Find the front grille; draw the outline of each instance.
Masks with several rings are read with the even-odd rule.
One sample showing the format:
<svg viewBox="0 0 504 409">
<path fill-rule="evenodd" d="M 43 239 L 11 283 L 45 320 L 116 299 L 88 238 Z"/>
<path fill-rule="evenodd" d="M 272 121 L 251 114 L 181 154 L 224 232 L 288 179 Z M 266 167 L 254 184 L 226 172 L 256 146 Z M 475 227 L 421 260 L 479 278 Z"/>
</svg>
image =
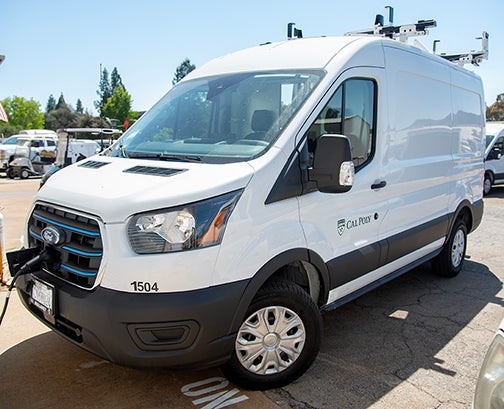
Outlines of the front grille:
<svg viewBox="0 0 504 409">
<path fill-rule="evenodd" d="M 87 288 L 92 288 L 95 283 L 103 254 L 103 247 L 98 222 L 94 219 L 47 205 L 37 204 L 32 213 L 28 222 L 30 247 L 38 247 L 49 250 L 51 256 L 49 261 L 44 263 L 43 268 L 50 273 L 80 287 Z M 48 244 L 43 238 L 43 230 L 47 227 L 51 227 L 57 230 L 62 238 L 57 244 Z"/>
</svg>

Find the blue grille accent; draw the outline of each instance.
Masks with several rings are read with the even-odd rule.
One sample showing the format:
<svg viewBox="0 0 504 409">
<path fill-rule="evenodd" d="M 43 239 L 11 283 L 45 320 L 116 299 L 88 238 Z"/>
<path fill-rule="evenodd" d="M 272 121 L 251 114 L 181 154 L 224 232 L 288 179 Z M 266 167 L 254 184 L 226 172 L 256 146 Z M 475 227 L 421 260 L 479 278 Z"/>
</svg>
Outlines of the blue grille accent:
<svg viewBox="0 0 504 409">
<path fill-rule="evenodd" d="M 89 252 L 83 251 L 73 248 L 69 246 L 62 246 L 62 250 L 63 249 L 72 253 L 80 255 L 87 257 L 101 257 L 103 253 L 99 252 Z"/>
<path fill-rule="evenodd" d="M 32 216 L 39 220 L 43 221 L 51 225 L 55 225 L 69 230 L 87 235 L 95 237 L 99 237 L 100 233 L 77 228 L 66 224 L 62 223 L 56 221 L 36 214 Z"/>
<path fill-rule="evenodd" d="M 44 269 L 54 275 L 79 287 L 90 289 L 94 287 L 103 255 L 103 247 L 99 225 L 96 219 L 78 214 L 71 211 L 44 204 L 37 204 L 29 218 L 29 247 L 38 247 L 50 250 L 51 259 L 43 264 Z M 54 226 L 63 231 L 64 243 L 57 245 L 50 245 L 42 239 L 41 231 L 48 226 Z"/>
<path fill-rule="evenodd" d="M 79 270 L 75 268 L 73 268 L 64 264 L 61 264 L 61 268 L 62 268 L 76 274 L 87 277 L 95 277 L 96 275 L 96 273 L 90 273 Z"/>
</svg>

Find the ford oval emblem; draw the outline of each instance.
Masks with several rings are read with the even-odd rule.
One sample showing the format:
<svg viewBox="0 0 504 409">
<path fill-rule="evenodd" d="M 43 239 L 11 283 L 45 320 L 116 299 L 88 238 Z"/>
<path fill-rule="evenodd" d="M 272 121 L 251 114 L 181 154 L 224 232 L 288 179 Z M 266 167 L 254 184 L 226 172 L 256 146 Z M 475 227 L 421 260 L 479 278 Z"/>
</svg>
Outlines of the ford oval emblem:
<svg viewBox="0 0 504 409">
<path fill-rule="evenodd" d="M 58 245 L 63 243 L 64 241 L 64 232 L 61 230 L 53 226 L 48 226 L 43 229 L 41 233 L 41 236 L 44 242 L 51 245 Z"/>
</svg>

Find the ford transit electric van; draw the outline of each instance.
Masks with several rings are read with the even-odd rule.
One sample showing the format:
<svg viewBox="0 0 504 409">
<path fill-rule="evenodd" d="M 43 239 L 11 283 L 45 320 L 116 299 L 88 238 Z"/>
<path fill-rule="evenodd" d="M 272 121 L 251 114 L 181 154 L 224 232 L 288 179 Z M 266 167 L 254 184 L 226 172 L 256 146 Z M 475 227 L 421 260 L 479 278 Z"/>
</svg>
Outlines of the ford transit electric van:
<svg viewBox="0 0 504 409">
<path fill-rule="evenodd" d="M 481 79 L 472 72 L 413 46 L 374 35 L 298 39 L 262 45 L 220 57 L 198 68 L 176 85 L 107 151 L 62 169 L 47 180 L 36 196 L 27 220 L 24 256 L 18 255 L 19 266 L 29 257 L 30 273 L 20 275 L 17 285 L 24 305 L 40 320 L 68 340 L 112 362 L 133 366 L 199 367 L 218 364 L 235 383 L 252 389 L 280 386 L 300 376 L 315 359 L 322 336 L 321 311 L 331 309 L 429 260 L 437 274 L 457 276 L 463 265 L 468 235 L 482 219 L 485 136 L 484 99 Z"/>
</svg>

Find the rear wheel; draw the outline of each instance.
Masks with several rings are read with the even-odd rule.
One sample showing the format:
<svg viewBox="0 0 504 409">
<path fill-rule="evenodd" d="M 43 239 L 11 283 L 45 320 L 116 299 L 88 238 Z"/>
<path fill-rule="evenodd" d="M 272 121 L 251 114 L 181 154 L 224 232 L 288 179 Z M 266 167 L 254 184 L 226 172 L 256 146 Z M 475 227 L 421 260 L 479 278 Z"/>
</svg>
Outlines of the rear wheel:
<svg viewBox="0 0 504 409">
<path fill-rule="evenodd" d="M 15 173 L 13 168 L 12 167 L 8 167 L 6 171 L 6 174 L 9 178 L 14 179 L 15 177 Z"/>
<path fill-rule="evenodd" d="M 490 192 L 492 188 L 493 180 L 492 175 L 489 173 L 485 173 L 484 182 L 484 186 L 483 193 L 484 195 L 488 195 Z"/>
<path fill-rule="evenodd" d="M 436 274 L 447 277 L 454 277 L 461 271 L 465 257 L 467 242 L 467 228 L 465 222 L 460 218 L 456 220 L 449 238 L 442 251 L 433 261 L 433 269 Z"/>
<path fill-rule="evenodd" d="M 260 290 L 252 302 L 238 331 L 235 341 L 235 349 L 231 358 L 222 368 L 225 375 L 236 384 L 247 389 L 266 389 L 278 387 L 288 384 L 303 374 L 309 367 L 315 359 L 319 349 L 322 333 L 322 321 L 318 308 L 308 294 L 296 284 L 286 281 L 273 281 Z"/>
</svg>

